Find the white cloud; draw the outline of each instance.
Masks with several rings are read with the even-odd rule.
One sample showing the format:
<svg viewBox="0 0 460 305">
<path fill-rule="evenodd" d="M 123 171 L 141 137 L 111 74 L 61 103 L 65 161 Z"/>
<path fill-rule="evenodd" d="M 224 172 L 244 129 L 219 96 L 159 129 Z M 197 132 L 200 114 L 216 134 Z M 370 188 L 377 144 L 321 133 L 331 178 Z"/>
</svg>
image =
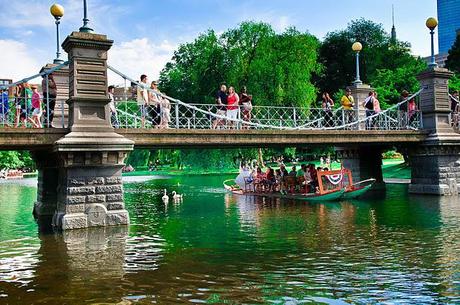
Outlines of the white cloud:
<svg viewBox="0 0 460 305">
<path fill-rule="evenodd" d="M 0 1 L 1 7 L 9 9 L 2 9 L 0 12 L 0 18 L 2 21 L 2 27 L 24 28 L 30 26 L 41 26 L 45 27 L 52 24 L 52 18 L 49 14 L 49 4 L 37 1 L 31 1 L 27 3 L 20 2 L 7 3 L 7 1 Z"/>
<path fill-rule="evenodd" d="M 154 42 L 145 37 L 140 39 L 136 39 L 118 44 L 115 44 L 108 54 L 108 63 L 113 67 L 128 76 L 136 80 L 137 80 L 142 73 L 148 75 L 149 80 L 154 80 L 158 79 L 160 72 L 164 67 L 167 62 L 171 60 L 173 53 L 177 46 L 167 41 L 163 41 L 159 43 Z M 123 79 L 109 72 L 109 82 L 118 85 L 123 83 Z"/>
<path fill-rule="evenodd" d="M 2 50 L 2 53 L 0 57 L 0 70 L 2 74 L 0 76 L 2 78 L 11 78 L 15 81 L 26 77 L 31 76 L 39 72 L 41 66 L 37 60 L 32 53 L 30 48 L 29 48 L 23 43 L 11 40 L 0 40 L 0 50 Z"/>
</svg>

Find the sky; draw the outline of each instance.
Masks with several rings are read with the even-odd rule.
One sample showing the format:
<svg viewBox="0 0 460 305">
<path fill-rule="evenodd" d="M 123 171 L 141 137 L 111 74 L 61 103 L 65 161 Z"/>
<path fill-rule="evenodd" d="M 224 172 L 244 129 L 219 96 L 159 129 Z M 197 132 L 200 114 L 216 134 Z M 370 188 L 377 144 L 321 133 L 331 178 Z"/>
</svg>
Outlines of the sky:
<svg viewBox="0 0 460 305">
<path fill-rule="evenodd" d="M 328 32 L 344 29 L 350 21 L 363 17 L 383 25 L 389 33 L 392 25 L 391 6 L 395 6 L 395 22 L 398 39 L 411 43 L 414 55 L 428 56 L 430 52 L 429 34 L 424 21 L 431 16 L 436 17 L 436 0 L 321 0 L 317 1 L 311 0 L 219 0 L 88 0 L 90 25 L 98 34 L 105 34 L 115 42 L 109 53 L 109 64 L 132 78 L 137 78 L 141 74 L 147 74 L 150 79 L 156 79 L 164 66 L 171 58 L 174 51 L 180 44 L 193 41 L 199 34 L 211 29 L 220 34 L 244 21 L 262 21 L 271 24 L 278 33 L 293 25 L 300 31 L 307 31 L 322 40 Z M 77 30 L 82 25 L 83 5 L 81 0 L 38 1 L 0 0 L 0 78 L 21 79 L 39 72 L 40 67 L 54 59 L 56 52 L 56 36 L 54 19 L 49 12 L 49 7 L 54 3 L 59 3 L 65 8 L 65 14 L 61 21 L 61 43 L 69 33 Z M 121 80 L 110 74 L 110 82 L 121 84 Z M 61 50 L 65 59 L 67 54 Z"/>
</svg>

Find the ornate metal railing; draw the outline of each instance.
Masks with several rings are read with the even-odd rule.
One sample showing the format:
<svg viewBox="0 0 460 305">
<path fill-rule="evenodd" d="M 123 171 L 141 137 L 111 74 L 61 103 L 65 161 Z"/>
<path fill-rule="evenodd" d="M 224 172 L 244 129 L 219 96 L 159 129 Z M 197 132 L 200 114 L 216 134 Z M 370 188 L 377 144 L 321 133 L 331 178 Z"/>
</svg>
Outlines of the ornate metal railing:
<svg viewBox="0 0 460 305">
<path fill-rule="evenodd" d="M 283 129 L 306 130 L 355 129 L 394 130 L 421 129 L 421 112 L 417 110 L 412 112 L 402 111 L 395 107 L 367 117 L 364 111 L 338 109 L 334 111 L 327 111 L 318 108 L 284 107 L 253 106 L 250 112 L 242 106 L 238 107 L 236 119 L 229 119 L 226 114 L 225 107 L 208 104 L 192 104 L 184 105 L 176 103 L 171 103 L 170 115 L 165 118 L 161 111 L 156 111 L 154 106 L 143 116 L 135 102 L 118 102 L 118 116 L 121 128 L 141 128 L 143 118 L 146 128 L 153 127 L 183 129 Z M 130 104 L 126 112 L 126 103 Z"/>
<path fill-rule="evenodd" d="M 242 106 L 238 106 L 236 117 L 228 114 L 227 108 L 218 105 L 186 103 L 148 88 L 148 91 L 167 101 L 167 115 L 160 105 L 159 110 L 152 106 L 149 111 L 141 113 L 140 106 L 136 109 L 135 101 L 128 106 L 128 101 L 122 102 L 123 106 L 118 106 L 118 112 L 120 116 L 125 118 L 126 123 L 120 126 L 126 128 L 155 127 L 185 129 L 210 129 L 217 128 L 240 129 L 268 129 L 303 130 L 322 129 L 326 130 L 337 129 L 363 129 L 386 130 L 417 129 L 422 128 L 422 113 L 418 110 L 404 111 L 402 105 L 419 98 L 421 90 L 391 108 L 376 113 L 363 110 L 349 110 L 339 109 L 328 111 L 324 109 L 295 107 L 254 106 L 249 110 Z M 109 69 L 124 80 L 125 88 L 123 96 L 127 97 L 127 90 L 126 86 L 127 80 L 138 86 L 145 86 L 115 69 L 109 66 Z M 134 121 L 134 126 L 130 127 L 129 121 Z"/>
<path fill-rule="evenodd" d="M 231 116 L 228 107 L 211 104 L 186 103 L 156 91 L 148 89 L 151 94 L 156 94 L 160 101 L 160 106 L 150 106 L 143 110 L 135 101 L 129 99 L 127 88 L 127 80 L 139 87 L 139 83 L 113 68 L 109 66 L 110 70 L 123 79 L 125 87 L 122 94 L 116 95 L 117 113 L 117 118 L 114 126 L 118 128 L 153 128 L 200 129 L 264 129 L 287 130 L 339 130 L 343 129 L 356 130 L 368 129 L 377 130 L 388 130 L 419 129 L 423 128 L 420 110 L 404 111 L 402 106 L 412 100 L 417 100 L 421 90 L 400 103 L 378 113 L 367 112 L 363 109 L 357 110 L 346 110 L 341 108 L 330 110 L 318 108 L 267 106 L 254 105 L 249 108 L 242 106 L 236 106 Z M 34 110 L 31 104 L 31 96 L 23 96 L 16 94 L 15 97 L 9 97 L 7 102 L 2 97 L 0 107 L 0 126 L 21 127 L 46 127 L 46 122 L 50 121 L 53 115 L 51 109 L 54 102 L 60 105 L 61 114 L 55 116 L 53 127 L 65 127 L 64 110 L 65 98 L 53 100 L 48 94 L 40 97 L 40 106 Z M 2 89 L 14 88 L 42 76 L 46 87 L 50 74 L 66 66 L 68 62 L 11 84 L 0 87 Z"/>
<path fill-rule="evenodd" d="M 449 116 L 449 121 L 450 121 L 452 126 L 456 132 L 460 132 L 460 112 L 459 114 L 460 103 L 459 99 L 455 98 L 453 95 L 449 94 L 449 98 L 452 99 L 450 100 L 456 103 L 456 107 L 455 108 Z"/>
</svg>

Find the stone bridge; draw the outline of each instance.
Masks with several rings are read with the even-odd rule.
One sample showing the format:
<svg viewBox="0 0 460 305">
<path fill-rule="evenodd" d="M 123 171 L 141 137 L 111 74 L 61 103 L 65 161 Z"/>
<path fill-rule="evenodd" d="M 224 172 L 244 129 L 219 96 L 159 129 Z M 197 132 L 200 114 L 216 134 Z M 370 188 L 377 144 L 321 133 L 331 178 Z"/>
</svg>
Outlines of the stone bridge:
<svg viewBox="0 0 460 305">
<path fill-rule="evenodd" d="M 38 182 L 38 197 L 33 211 L 40 223 L 65 230 L 97 226 L 124 225 L 129 224 L 129 216 L 124 207 L 121 173 L 125 158 L 134 147 L 157 148 L 175 147 L 179 148 L 196 147 L 214 148 L 325 145 L 337 147 L 345 167 L 350 168 L 356 181 L 372 177 L 383 183 L 381 168 L 381 153 L 383 149 L 396 146 L 406 149 L 411 156 L 412 174 L 411 192 L 441 195 L 457 195 L 460 182 L 460 136 L 450 127 L 449 114 L 448 80 L 453 74 L 445 69 L 431 68 L 418 76 L 423 89 L 419 102 L 423 129 L 415 130 L 288 130 L 250 129 L 246 130 L 150 129 L 115 129 L 111 126 L 107 95 L 107 55 L 113 42 L 104 35 L 74 32 L 65 39 L 62 46 L 68 54 L 69 69 L 68 128 L 38 129 L 26 129 L 4 128 L 0 130 L 0 149 L 31 150 L 39 171 Z M 358 84 L 353 87 L 356 100 L 360 101 L 370 88 Z"/>
<path fill-rule="evenodd" d="M 119 129 L 114 131 L 119 135 L 131 140 L 135 148 L 223 148 L 246 147 L 293 147 L 316 146 L 385 146 L 389 147 L 396 146 L 408 146 L 422 143 L 428 138 L 429 132 L 425 130 L 395 130 L 391 131 L 369 130 L 243 130 L 156 129 Z M 57 141 L 70 132 L 67 128 L 34 129 L 2 128 L 0 132 L 0 150 L 26 150 L 35 151 L 52 149 Z"/>
</svg>

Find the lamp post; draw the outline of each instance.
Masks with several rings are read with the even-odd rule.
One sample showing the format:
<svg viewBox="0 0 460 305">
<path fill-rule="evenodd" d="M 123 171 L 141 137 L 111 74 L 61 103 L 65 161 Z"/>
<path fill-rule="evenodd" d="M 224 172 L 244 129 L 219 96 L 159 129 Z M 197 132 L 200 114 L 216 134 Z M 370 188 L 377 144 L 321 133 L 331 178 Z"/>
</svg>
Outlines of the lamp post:
<svg viewBox="0 0 460 305">
<path fill-rule="evenodd" d="M 360 75 L 359 58 L 359 54 L 362 49 L 362 44 L 359 42 L 355 42 L 352 46 L 352 50 L 356 52 L 356 78 L 354 82 L 354 84 L 362 84 L 362 82 L 360 79 Z"/>
<path fill-rule="evenodd" d="M 88 26 L 89 20 L 87 16 L 87 1 L 85 0 L 83 0 L 84 14 L 83 21 L 83 25 L 79 30 L 80 32 L 91 33 L 93 32 L 93 29 Z"/>
<path fill-rule="evenodd" d="M 60 36 L 59 29 L 60 19 L 63 17 L 64 13 L 64 9 L 61 5 L 57 4 L 53 4 L 50 8 L 50 12 L 53 17 L 55 18 L 56 30 L 56 57 L 53 62 L 55 64 L 61 64 L 64 62 L 60 57 L 61 53 L 60 52 Z"/>
<path fill-rule="evenodd" d="M 434 31 L 438 24 L 438 22 L 435 18 L 431 17 L 426 20 L 426 25 L 429 30 L 430 28 L 431 42 L 431 61 L 429 65 L 430 69 L 431 68 L 437 67 L 437 64 L 435 60 L 434 49 Z"/>
</svg>

